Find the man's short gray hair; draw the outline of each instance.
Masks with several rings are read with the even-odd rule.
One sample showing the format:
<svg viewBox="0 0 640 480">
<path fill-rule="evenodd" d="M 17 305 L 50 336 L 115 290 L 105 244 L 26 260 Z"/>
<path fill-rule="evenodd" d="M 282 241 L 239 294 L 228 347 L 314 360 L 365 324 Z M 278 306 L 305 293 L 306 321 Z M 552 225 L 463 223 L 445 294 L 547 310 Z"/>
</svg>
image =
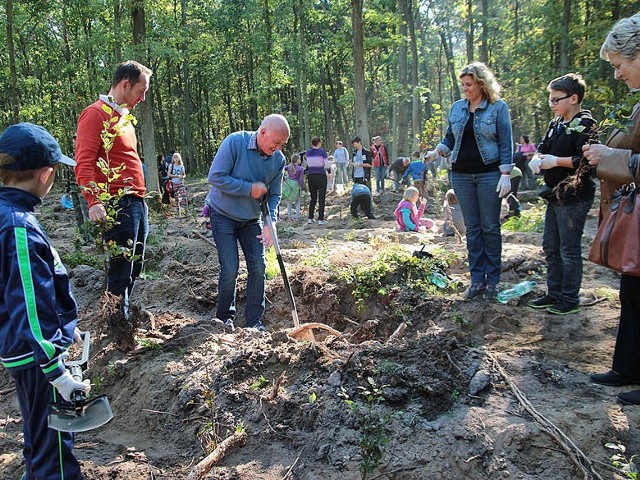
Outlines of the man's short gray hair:
<svg viewBox="0 0 640 480">
<path fill-rule="evenodd" d="M 615 24 L 610 31 L 601 47 L 600 52 L 601 59 L 609 60 L 609 54 L 617 54 L 631 59 L 635 59 L 640 48 L 640 14 L 636 14 L 630 17 L 622 19 Z"/>
</svg>

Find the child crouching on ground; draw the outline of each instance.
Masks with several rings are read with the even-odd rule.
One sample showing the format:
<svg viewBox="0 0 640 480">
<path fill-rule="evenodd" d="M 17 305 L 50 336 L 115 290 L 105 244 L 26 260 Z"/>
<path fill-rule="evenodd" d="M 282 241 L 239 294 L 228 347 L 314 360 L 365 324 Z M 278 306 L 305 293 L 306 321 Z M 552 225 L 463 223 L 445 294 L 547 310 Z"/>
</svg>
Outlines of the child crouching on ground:
<svg viewBox="0 0 640 480">
<path fill-rule="evenodd" d="M 443 205 L 444 220 L 443 229 L 444 236 L 465 235 L 466 229 L 463 218 L 458 199 L 453 189 L 449 189 L 446 193 Z"/>
<path fill-rule="evenodd" d="M 79 390 L 89 391 L 88 379 L 85 383 L 76 381 L 65 367 L 64 360 L 69 345 L 80 336 L 77 330 L 77 307 L 71 292 L 67 272 L 34 214 L 34 208 L 51 189 L 59 162 L 74 167 L 76 162 L 63 155 L 57 141 L 42 127 L 28 123 L 20 123 L 7 128 L 0 138 L 0 213 L 0 277 L 2 281 L 2 294 L 0 301 L 0 359 L 14 379 L 22 415 L 24 438 L 25 478 L 78 480 L 82 479 L 80 466 L 73 454 L 73 434 L 51 429 L 47 426 L 48 404 L 63 399 L 68 402 L 73 392 Z"/>
<path fill-rule="evenodd" d="M 404 191 L 403 199 L 398 205 L 394 212 L 396 218 L 398 223 L 398 231 L 413 231 L 418 232 L 433 228 L 434 222 L 430 219 L 421 219 L 422 215 L 426 206 L 426 201 L 424 198 L 419 208 L 415 205 L 420 198 L 418 189 L 415 187 L 409 187 Z"/>
<path fill-rule="evenodd" d="M 359 218 L 358 213 L 358 208 L 370 219 L 375 219 L 372 209 L 372 203 L 371 190 L 366 185 L 355 183 L 352 188 L 350 210 L 353 218 Z"/>
</svg>

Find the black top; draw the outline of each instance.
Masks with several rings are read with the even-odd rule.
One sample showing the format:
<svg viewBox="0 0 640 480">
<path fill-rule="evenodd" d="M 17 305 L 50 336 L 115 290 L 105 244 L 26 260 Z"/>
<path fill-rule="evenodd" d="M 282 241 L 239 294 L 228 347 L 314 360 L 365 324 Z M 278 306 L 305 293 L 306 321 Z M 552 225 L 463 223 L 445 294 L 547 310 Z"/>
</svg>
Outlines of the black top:
<svg viewBox="0 0 640 480">
<path fill-rule="evenodd" d="M 487 165 L 484 164 L 476 140 L 474 130 L 474 112 L 470 112 L 469 118 L 465 126 L 457 159 L 452 165 L 452 172 L 472 174 L 483 173 L 498 170 L 498 162 Z"/>
<path fill-rule="evenodd" d="M 595 190 L 595 185 L 592 179 L 592 169 L 588 167 L 588 161 L 583 157 L 582 146 L 589 143 L 595 124 L 590 112 L 586 110 L 581 110 L 568 122 L 563 122 L 563 117 L 557 117 L 551 121 L 544 139 L 538 146 L 538 152 L 542 154 L 550 154 L 559 157 L 572 157 L 573 168 L 559 167 L 543 170 L 545 186 L 555 190 L 556 195 L 550 201 L 561 201 L 565 203 L 574 203 L 579 201 L 590 200 L 594 198 Z M 580 166 L 579 177 L 574 177 Z"/>
</svg>

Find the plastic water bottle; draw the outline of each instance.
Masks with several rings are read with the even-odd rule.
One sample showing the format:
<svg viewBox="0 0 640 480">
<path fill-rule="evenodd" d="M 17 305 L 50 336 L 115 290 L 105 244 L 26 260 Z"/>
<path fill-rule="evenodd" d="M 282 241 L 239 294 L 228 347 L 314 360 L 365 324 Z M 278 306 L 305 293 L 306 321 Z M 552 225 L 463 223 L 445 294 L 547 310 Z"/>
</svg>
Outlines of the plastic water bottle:
<svg viewBox="0 0 640 480">
<path fill-rule="evenodd" d="M 511 288 L 499 292 L 497 296 L 498 301 L 504 304 L 508 303 L 508 301 L 514 298 L 518 298 L 532 291 L 532 290 L 535 285 L 535 281 L 524 281 L 515 285 Z"/>
<path fill-rule="evenodd" d="M 449 282 L 448 278 L 444 274 L 437 272 L 433 272 L 430 278 L 431 282 L 435 285 L 440 288 L 444 288 L 448 287 L 449 283 Z"/>
</svg>

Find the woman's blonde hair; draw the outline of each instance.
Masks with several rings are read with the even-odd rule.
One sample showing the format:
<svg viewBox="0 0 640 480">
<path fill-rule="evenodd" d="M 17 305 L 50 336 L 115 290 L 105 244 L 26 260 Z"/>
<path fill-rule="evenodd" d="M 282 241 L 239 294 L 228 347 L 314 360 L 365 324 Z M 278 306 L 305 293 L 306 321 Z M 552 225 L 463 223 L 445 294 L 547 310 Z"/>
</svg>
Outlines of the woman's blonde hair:
<svg viewBox="0 0 640 480">
<path fill-rule="evenodd" d="M 630 17 L 622 19 L 616 23 L 608 34 L 600 50 L 600 57 L 605 60 L 609 60 L 609 53 L 617 54 L 630 59 L 635 59 L 640 48 L 640 14 L 636 14 Z"/>
<path fill-rule="evenodd" d="M 493 73 L 484 63 L 478 62 L 474 62 L 464 67 L 458 77 L 461 78 L 468 75 L 473 77 L 475 81 L 479 83 L 484 94 L 490 103 L 495 103 L 500 97 L 500 86 L 497 82 Z"/>
<path fill-rule="evenodd" d="M 410 201 L 408 200 L 410 200 L 417 195 L 419 195 L 419 191 L 416 187 L 410 186 L 405 191 L 403 196 L 404 200 Z"/>
<path fill-rule="evenodd" d="M 172 158 L 172 162 L 176 163 L 174 162 L 177 160 L 178 160 L 182 163 L 183 162 L 182 158 L 180 154 L 176 152 L 176 153 L 173 154 Z"/>
</svg>

